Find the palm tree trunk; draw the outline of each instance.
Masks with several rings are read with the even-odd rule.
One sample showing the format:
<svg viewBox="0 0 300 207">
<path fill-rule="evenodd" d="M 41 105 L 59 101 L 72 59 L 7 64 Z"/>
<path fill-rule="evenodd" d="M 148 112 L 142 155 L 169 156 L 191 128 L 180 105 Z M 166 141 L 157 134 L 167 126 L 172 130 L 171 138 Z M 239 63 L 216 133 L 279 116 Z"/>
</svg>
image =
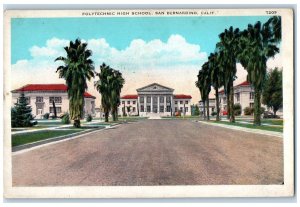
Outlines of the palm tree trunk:
<svg viewBox="0 0 300 207">
<path fill-rule="evenodd" d="M 216 101 L 216 110 L 217 114 L 216 117 L 216 121 L 220 121 L 220 116 L 219 115 L 220 111 L 219 104 L 219 99 L 218 88 L 217 87 L 215 88 L 216 94 L 215 93 Z"/>
<path fill-rule="evenodd" d="M 205 104 L 205 100 L 201 101 L 203 102 L 203 117 L 205 121 L 206 118 L 206 113 Z"/>
<path fill-rule="evenodd" d="M 109 114 L 109 113 L 106 109 L 104 113 L 105 113 L 105 122 L 108 122 Z"/>
<path fill-rule="evenodd" d="M 230 118 L 230 94 L 228 90 L 226 95 L 227 101 L 227 120 L 231 119 Z"/>
<path fill-rule="evenodd" d="M 254 125 L 256 125 L 260 126 L 261 124 L 261 91 L 259 89 L 255 89 L 254 96 Z"/>
<path fill-rule="evenodd" d="M 117 121 L 118 119 L 117 108 L 114 108 L 112 112 L 113 121 Z"/>
<path fill-rule="evenodd" d="M 75 119 L 74 122 L 73 126 L 76 128 L 80 128 L 80 119 Z"/>
<path fill-rule="evenodd" d="M 209 111 L 209 98 L 207 98 L 207 120 L 209 121 L 210 120 Z"/>
<path fill-rule="evenodd" d="M 235 122 L 234 107 L 234 95 L 233 82 L 231 82 L 230 91 L 230 122 L 234 123 Z"/>
</svg>

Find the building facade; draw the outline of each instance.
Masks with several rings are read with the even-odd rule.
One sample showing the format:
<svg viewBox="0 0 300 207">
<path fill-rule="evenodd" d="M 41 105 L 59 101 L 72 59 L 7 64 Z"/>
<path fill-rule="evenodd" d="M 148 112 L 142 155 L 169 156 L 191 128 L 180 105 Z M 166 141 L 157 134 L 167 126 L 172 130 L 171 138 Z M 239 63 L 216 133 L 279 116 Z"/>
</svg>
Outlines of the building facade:
<svg viewBox="0 0 300 207">
<path fill-rule="evenodd" d="M 170 116 L 174 115 L 178 112 L 184 115 L 191 115 L 191 96 L 182 94 L 178 95 L 174 94 L 173 95 L 174 89 L 155 83 L 150 84 L 141 88 L 137 89 L 137 95 L 125 95 L 121 97 L 121 103 L 119 107 L 119 115 L 133 115 L 146 116 L 144 117 L 151 116 Z"/>
<path fill-rule="evenodd" d="M 254 106 L 254 90 L 250 83 L 246 81 L 243 82 L 235 86 L 234 87 L 234 103 L 236 104 L 240 104 L 241 106 L 241 110 L 243 116 L 244 114 L 244 108 L 249 107 L 253 108 Z M 222 115 L 226 115 L 227 113 L 227 97 L 224 90 L 220 90 L 222 91 L 219 91 L 219 100 L 220 114 Z M 210 112 L 216 111 L 216 105 L 215 98 L 211 98 L 209 102 L 210 107 L 212 111 Z M 202 101 L 199 101 L 199 105 L 200 111 L 203 111 L 203 105 Z M 261 106 L 263 107 L 268 108 L 264 105 Z"/>
<path fill-rule="evenodd" d="M 32 108 L 32 113 L 35 118 L 39 119 L 43 118 L 43 115 L 47 113 L 54 114 L 54 106 L 55 104 L 56 111 L 58 116 L 69 111 L 69 102 L 67 92 L 67 86 L 63 84 L 29 84 L 22 87 L 12 91 L 12 106 L 19 101 L 18 100 L 21 93 L 24 93 L 28 103 Z M 86 91 L 84 94 L 84 115 L 90 114 L 95 117 L 95 99 L 97 99 Z"/>
</svg>

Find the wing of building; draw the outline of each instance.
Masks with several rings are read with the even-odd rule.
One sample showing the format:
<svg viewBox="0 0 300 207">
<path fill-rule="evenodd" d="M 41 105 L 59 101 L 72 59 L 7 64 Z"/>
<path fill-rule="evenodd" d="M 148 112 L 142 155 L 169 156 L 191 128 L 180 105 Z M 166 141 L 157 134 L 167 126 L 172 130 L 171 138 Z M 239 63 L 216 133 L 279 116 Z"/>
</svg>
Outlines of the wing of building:
<svg viewBox="0 0 300 207">
<path fill-rule="evenodd" d="M 179 112 L 185 115 L 191 115 L 191 101 L 192 97 L 190 95 L 180 94 L 173 94 L 174 89 L 161 85 L 157 83 L 152 83 L 152 84 L 136 89 L 137 94 L 125 95 L 121 97 L 121 103 L 119 107 L 119 114 L 122 115 L 150 116 L 169 116 L 173 115 L 178 112 Z"/>
<path fill-rule="evenodd" d="M 62 114 L 69 111 L 69 102 L 67 92 L 67 86 L 64 84 L 29 84 L 17 89 L 12 91 L 12 104 L 16 104 L 21 93 L 23 93 L 27 99 L 28 103 L 32 108 L 32 114 L 37 118 L 42 118 L 45 113 L 54 113 L 53 101 L 55 106 L 57 114 L 58 115 Z M 86 91 L 84 94 L 84 115 L 90 114 L 95 117 L 95 101 L 96 97 L 93 96 Z"/>
<path fill-rule="evenodd" d="M 248 81 L 244 81 L 244 82 L 234 86 L 234 103 L 236 104 L 240 104 L 241 106 L 241 112 L 243 116 L 244 114 L 244 108 L 249 107 L 253 108 L 254 106 L 254 89 Z M 227 113 L 227 97 L 224 90 L 220 90 L 219 93 L 219 101 L 220 111 L 221 115 L 226 115 Z M 211 112 L 216 112 L 216 102 L 215 98 L 210 98 L 209 101 L 209 105 Z M 199 107 L 200 111 L 203 111 L 203 105 L 202 101 L 199 101 Z M 278 114 L 282 115 L 282 109 L 278 110 Z M 267 108 L 268 107 L 262 104 L 261 106 Z"/>
</svg>

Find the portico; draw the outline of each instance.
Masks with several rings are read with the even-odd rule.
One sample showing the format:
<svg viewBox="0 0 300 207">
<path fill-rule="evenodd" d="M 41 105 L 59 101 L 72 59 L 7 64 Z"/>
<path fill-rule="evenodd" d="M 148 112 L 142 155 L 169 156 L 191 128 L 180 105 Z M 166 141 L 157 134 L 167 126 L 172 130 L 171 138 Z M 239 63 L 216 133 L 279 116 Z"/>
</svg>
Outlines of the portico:
<svg viewBox="0 0 300 207">
<path fill-rule="evenodd" d="M 190 115 L 191 113 L 190 106 L 192 97 L 190 95 L 178 94 L 173 94 L 174 89 L 155 83 L 137 89 L 137 94 L 125 95 L 121 97 L 121 103 L 119 107 L 119 114 L 124 115 L 136 115 L 150 117 L 170 116 L 175 115 Z"/>
<path fill-rule="evenodd" d="M 142 116 L 151 115 L 149 114 L 154 113 L 162 115 L 171 115 L 172 111 L 175 111 L 172 108 L 173 95 L 174 89 L 166 87 L 156 83 L 154 83 L 138 89 L 137 88 L 138 100 L 138 106 L 141 117 Z"/>
</svg>

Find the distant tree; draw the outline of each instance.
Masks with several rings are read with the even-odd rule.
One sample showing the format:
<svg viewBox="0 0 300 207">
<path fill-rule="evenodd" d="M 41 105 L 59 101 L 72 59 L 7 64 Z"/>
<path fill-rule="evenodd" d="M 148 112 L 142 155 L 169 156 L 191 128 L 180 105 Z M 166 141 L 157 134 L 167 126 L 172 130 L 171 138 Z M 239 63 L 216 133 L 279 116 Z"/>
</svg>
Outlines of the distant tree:
<svg viewBox="0 0 300 207">
<path fill-rule="evenodd" d="M 200 114 L 199 108 L 197 104 L 194 106 L 194 114 L 195 116 L 199 116 Z"/>
<path fill-rule="evenodd" d="M 36 122 L 33 122 L 33 118 L 31 106 L 28 105 L 26 97 L 25 98 L 24 93 L 21 93 L 20 98 L 19 96 L 18 101 L 15 105 L 11 110 L 11 121 L 12 127 L 29 127 L 33 126 Z"/>
<path fill-rule="evenodd" d="M 244 115 L 252 115 L 254 111 L 255 110 L 251 107 L 245 107 L 244 110 Z"/>
<path fill-rule="evenodd" d="M 238 104 L 234 104 L 234 110 L 233 108 L 234 112 L 234 115 L 237 116 L 241 115 L 241 105 L 237 103 Z"/>
<path fill-rule="evenodd" d="M 262 103 L 266 105 L 271 108 L 274 113 L 275 116 L 276 114 L 276 112 L 281 108 L 283 103 L 282 90 L 282 71 L 281 71 L 277 68 L 273 69 L 268 72 L 266 80 L 264 89 L 263 90 L 262 99 Z"/>
</svg>

